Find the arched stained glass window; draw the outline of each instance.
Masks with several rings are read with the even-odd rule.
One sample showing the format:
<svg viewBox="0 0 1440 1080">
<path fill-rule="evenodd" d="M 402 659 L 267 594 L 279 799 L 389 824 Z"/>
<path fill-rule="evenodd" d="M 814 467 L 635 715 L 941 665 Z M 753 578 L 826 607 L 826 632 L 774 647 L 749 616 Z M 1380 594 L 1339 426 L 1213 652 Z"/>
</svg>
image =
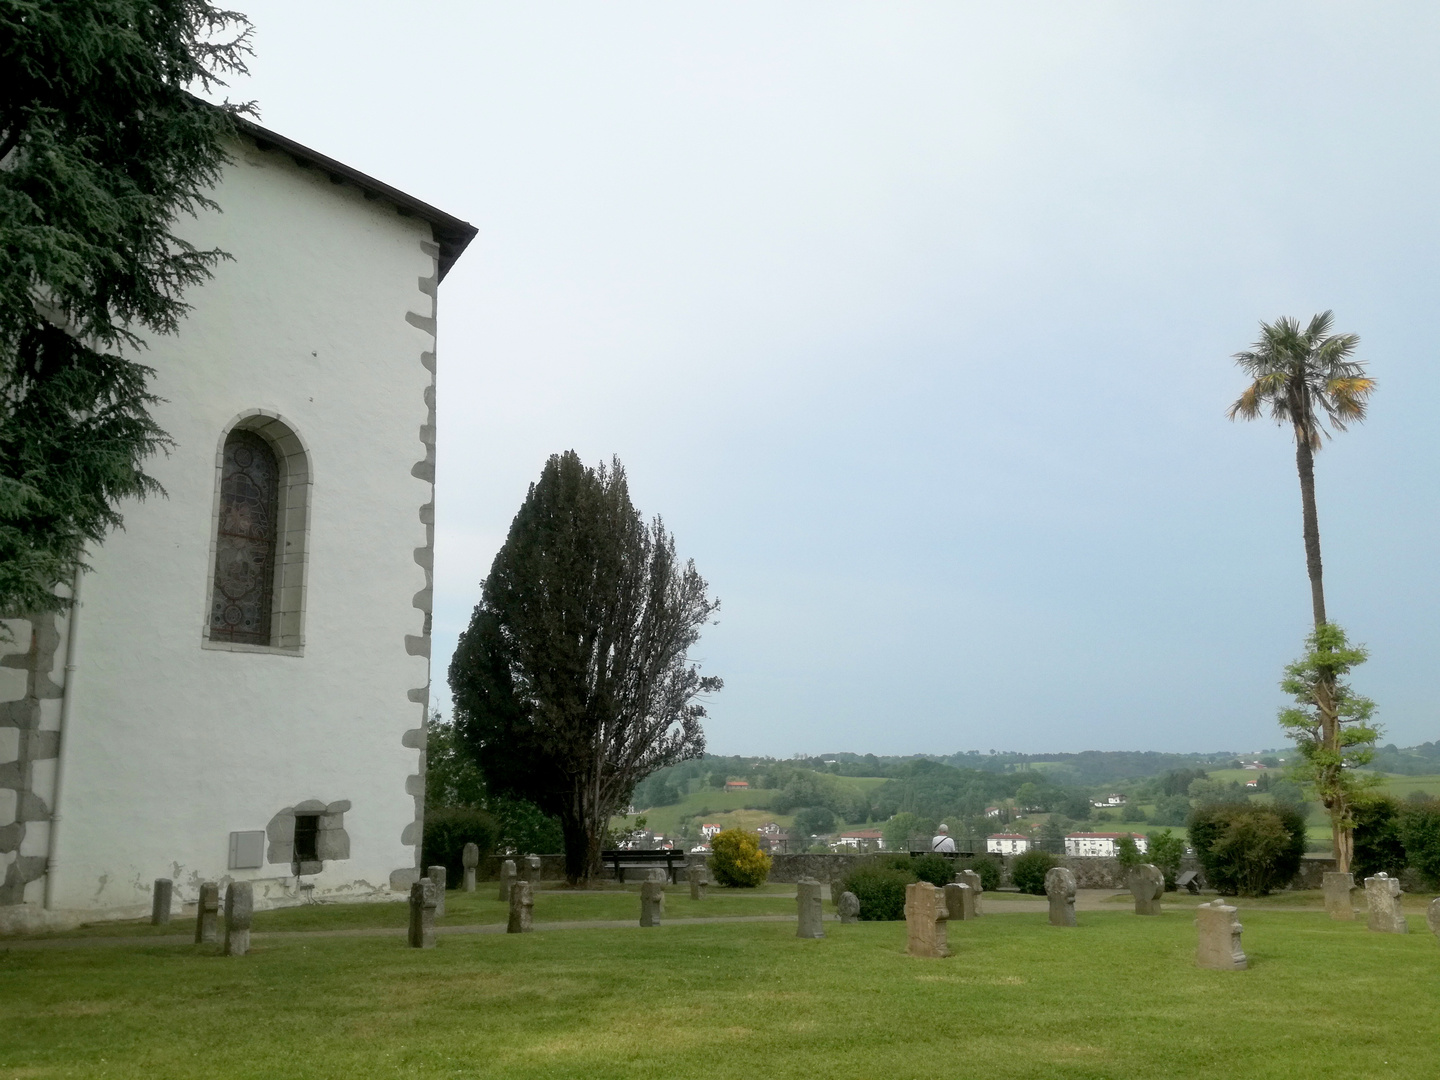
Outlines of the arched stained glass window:
<svg viewBox="0 0 1440 1080">
<path fill-rule="evenodd" d="M 277 497 L 280 477 L 277 458 L 265 439 L 250 430 L 233 430 L 224 443 L 210 633 L 211 640 L 260 645 L 270 645 L 277 532 Z"/>
</svg>

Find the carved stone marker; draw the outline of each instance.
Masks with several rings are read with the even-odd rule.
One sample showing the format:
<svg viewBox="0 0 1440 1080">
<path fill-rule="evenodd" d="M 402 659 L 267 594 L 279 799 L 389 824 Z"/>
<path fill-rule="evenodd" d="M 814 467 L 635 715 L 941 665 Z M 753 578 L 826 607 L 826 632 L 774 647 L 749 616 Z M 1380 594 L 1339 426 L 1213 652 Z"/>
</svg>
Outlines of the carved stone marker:
<svg viewBox="0 0 1440 1080">
<path fill-rule="evenodd" d="M 439 865 L 433 865 L 428 868 L 428 877 L 435 887 L 435 916 L 442 919 L 445 914 L 445 896 L 447 884 L 447 872 L 446 867 Z"/>
<path fill-rule="evenodd" d="M 946 927 L 948 915 L 941 890 L 927 882 L 916 882 L 906 885 L 905 913 L 907 930 L 907 951 L 911 956 L 941 958 L 949 955 Z"/>
<path fill-rule="evenodd" d="M 709 883 L 709 875 L 708 866 L 702 857 L 688 861 L 687 870 L 687 879 L 689 886 L 691 901 L 698 901 L 704 900 L 706 896 L 706 889 Z"/>
<path fill-rule="evenodd" d="M 838 908 L 841 923 L 854 923 L 859 921 L 860 904 L 857 896 L 852 892 L 845 891 L 841 893 Z"/>
<path fill-rule="evenodd" d="M 173 892 L 173 883 L 171 879 L 161 878 L 155 880 L 153 890 L 151 925 L 167 925 L 171 919 L 171 911 Z"/>
<path fill-rule="evenodd" d="M 640 914 L 640 926 L 645 927 L 659 926 L 661 922 L 664 894 L 663 881 L 648 880 L 642 883 L 640 897 L 641 901 Z"/>
<path fill-rule="evenodd" d="M 1159 915 L 1161 911 L 1161 901 L 1164 891 L 1164 873 L 1152 864 L 1142 864 L 1131 871 L 1128 881 L 1128 888 L 1134 899 L 1135 911 L 1136 915 Z"/>
<path fill-rule="evenodd" d="M 477 845 L 472 842 L 467 842 L 464 846 L 462 854 L 462 864 L 464 872 L 463 887 L 468 894 L 476 891 L 476 874 L 479 858 L 479 850 Z"/>
<path fill-rule="evenodd" d="M 208 882 L 201 885 L 197 904 L 197 913 L 195 937 L 195 944 L 219 944 L 219 888 L 217 883 Z"/>
<path fill-rule="evenodd" d="M 530 854 L 523 859 L 520 871 L 521 878 L 533 885 L 538 883 L 541 878 L 541 860 L 538 855 Z"/>
<path fill-rule="evenodd" d="M 433 948 L 435 944 L 435 919 L 437 903 L 437 890 L 433 881 L 428 877 L 424 877 L 412 884 L 409 900 L 408 945 L 412 948 Z"/>
<path fill-rule="evenodd" d="M 1045 879 L 1045 887 L 1049 905 L 1048 915 L 1050 925 L 1070 927 L 1076 926 L 1075 908 L 1076 882 L 1072 871 L 1064 867 L 1052 867 L 1047 873 Z"/>
<path fill-rule="evenodd" d="M 1352 921 L 1356 917 L 1351 897 L 1354 886 L 1354 878 L 1352 873 L 1326 872 L 1323 876 L 1324 903 L 1327 913 L 1332 920 Z"/>
<path fill-rule="evenodd" d="M 509 901 L 509 916 L 507 926 L 507 933 L 516 933 L 531 932 L 533 928 L 533 892 L 531 884 L 527 881 L 514 881 L 511 886 Z"/>
<path fill-rule="evenodd" d="M 515 860 L 507 859 L 501 863 L 499 882 L 499 900 L 509 903 L 511 895 L 511 887 L 517 879 L 517 870 Z"/>
<path fill-rule="evenodd" d="M 1365 888 L 1368 911 L 1368 929 L 1379 932 L 1408 933 L 1408 927 L 1401 906 L 1400 880 L 1381 873 L 1365 879 Z"/>
<path fill-rule="evenodd" d="M 961 921 L 975 918 L 976 895 L 973 889 L 966 883 L 951 882 L 943 888 L 949 921 Z"/>
<path fill-rule="evenodd" d="M 797 905 L 798 923 L 797 936 L 803 938 L 823 938 L 823 886 L 818 880 L 802 879 L 797 882 Z"/>
<path fill-rule="evenodd" d="M 973 913 L 968 917 L 972 918 L 979 917 L 983 912 L 982 902 L 983 888 L 980 873 L 972 869 L 958 871 L 955 875 L 954 882 L 968 885 L 972 892 Z"/>
<path fill-rule="evenodd" d="M 1198 932 L 1197 963 L 1198 967 L 1219 970 L 1245 970 L 1249 963 L 1241 946 L 1241 935 L 1243 928 L 1237 917 L 1237 908 L 1224 904 L 1221 899 L 1197 906 L 1196 924 Z"/>
<path fill-rule="evenodd" d="M 231 882 L 227 889 L 225 903 L 225 931 L 223 951 L 225 955 L 245 955 L 249 952 L 250 933 L 253 917 L 253 885 L 249 882 Z"/>
<path fill-rule="evenodd" d="M 1438 937 L 1440 937 L 1440 896 L 1431 901 L 1427 908 L 1426 918 L 1429 929 Z"/>
</svg>

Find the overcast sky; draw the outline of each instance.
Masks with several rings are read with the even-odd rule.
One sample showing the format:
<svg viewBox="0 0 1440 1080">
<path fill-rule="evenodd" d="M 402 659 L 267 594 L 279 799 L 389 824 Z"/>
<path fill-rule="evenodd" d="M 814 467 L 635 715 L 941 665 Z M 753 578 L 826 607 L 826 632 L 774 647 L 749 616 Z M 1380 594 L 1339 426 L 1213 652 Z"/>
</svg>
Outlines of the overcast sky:
<svg viewBox="0 0 1440 1080">
<path fill-rule="evenodd" d="M 710 703 L 709 749 L 722 753 L 1249 749 L 1283 744 L 1275 721 L 1282 665 L 1299 654 L 1310 613 L 1292 440 L 1274 425 L 1224 419 L 1244 380 L 1228 357 L 1254 340 L 1260 320 L 1333 308 L 1381 384 L 1369 420 L 1318 455 L 1317 482 L 1330 614 L 1373 652 L 1354 684 L 1378 701 L 1386 740 L 1405 745 L 1439 737 L 1436 356 L 1440 8 L 1432 4 L 773 4 L 250 2 L 257 55 L 239 94 L 258 98 L 264 124 L 474 222 L 480 234 L 441 288 L 434 695 L 448 713 L 445 668 L 512 517 L 549 454 L 573 447 L 591 464 L 619 454 L 642 512 L 662 515 L 724 605 L 695 655 L 727 685 Z"/>
</svg>

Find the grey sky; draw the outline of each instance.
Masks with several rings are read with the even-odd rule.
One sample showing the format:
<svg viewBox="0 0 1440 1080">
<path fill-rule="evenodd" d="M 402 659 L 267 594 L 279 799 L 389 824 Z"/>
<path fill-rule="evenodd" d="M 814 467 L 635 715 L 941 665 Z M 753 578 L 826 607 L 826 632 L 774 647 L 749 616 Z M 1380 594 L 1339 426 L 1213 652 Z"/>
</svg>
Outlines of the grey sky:
<svg viewBox="0 0 1440 1080">
<path fill-rule="evenodd" d="M 1278 745 L 1279 670 L 1299 652 L 1309 613 L 1292 442 L 1271 424 L 1231 425 L 1223 413 L 1244 384 L 1227 357 L 1253 340 L 1260 320 L 1333 308 L 1381 382 L 1369 423 L 1327 446 L 1316 464 L 1330 613 L 1374 653 L 1355 683 L 1378 701 L 1387 742 L 1437 738 L 1437 366 L 1435 360 L 1440 10 L 1431 5 L 900 4 L 246 3 L 257 30 L 253 77 L 236 89 L 260 100 L 263 123 L 473 221 L 481 234 L 441 289 L 435 692 L 448 712 L 444 670 L 510 520 L 548 453 L 574 447 L 590 463 L 619 454 L 639 508 L 663 516 L 725 604 L 697 654 L 727 685 L 711 704 L 710 749 L 723 753 L 1246 748 Z"/>
</svg>

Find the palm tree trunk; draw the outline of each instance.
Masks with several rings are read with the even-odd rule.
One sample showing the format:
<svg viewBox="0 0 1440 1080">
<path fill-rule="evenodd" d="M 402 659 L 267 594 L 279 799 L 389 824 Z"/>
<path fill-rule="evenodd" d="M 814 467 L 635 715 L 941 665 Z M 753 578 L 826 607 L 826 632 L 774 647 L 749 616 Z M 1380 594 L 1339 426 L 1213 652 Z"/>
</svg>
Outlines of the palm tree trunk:
<svg viewBox="0 0 1440 1080">
<path fill-rule="evenodd" d="M 1302 498 L 1303 530 L 1307 567 L 1311 587 L 1314 624 L 1317 628 L 1327 622 L 1323 586 L 1323 576 L 1314 485 L 1313 452 L 1307 433 L 1297 426 L 1295 433 L 1297 441 L 1297 468 L 1299 473 Z"/>
</svg>

